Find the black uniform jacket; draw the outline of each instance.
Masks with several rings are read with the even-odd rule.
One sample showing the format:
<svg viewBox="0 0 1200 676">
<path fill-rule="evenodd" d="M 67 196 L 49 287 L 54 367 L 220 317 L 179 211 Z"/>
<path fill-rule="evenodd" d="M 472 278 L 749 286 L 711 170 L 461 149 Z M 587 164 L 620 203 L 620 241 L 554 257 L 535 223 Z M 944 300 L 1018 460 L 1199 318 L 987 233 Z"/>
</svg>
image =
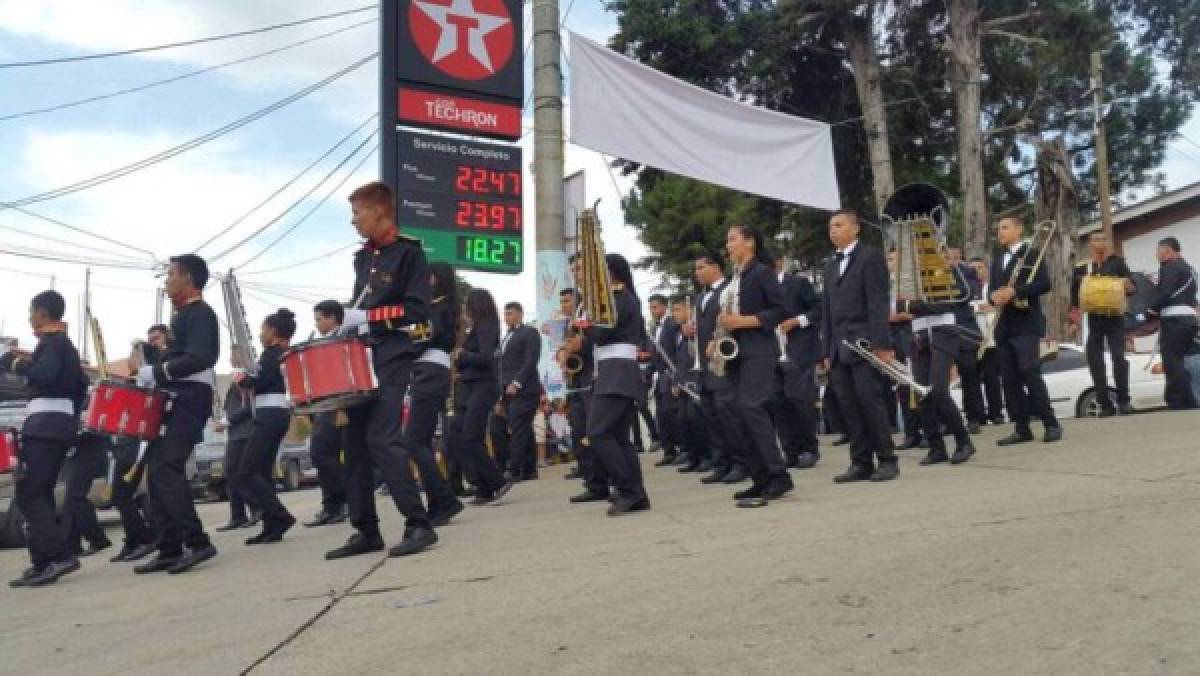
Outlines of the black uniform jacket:
<svg viewBox="0 0 1200 676">
<path fill-rule="evenodd" d="M 500 357 L 500 383 L 503 388 L 514 383 L 519 384 L 521 396 L 540 396 L 540 382 L 537 368 L 541 349 L 541 336 L 535 328 L 524 324 L 512 329 L 506 343 L 502 341 L 503 351 Z"/>
<path fill-rule="evenodd" d="M 1181 258 L 1175 258 L 1160 265 L 1159 276 L 1155 296 L 1150 308 L 1158 312 L 1169 306 L 1180 305 L 1195 307 L 1197 302 L 1197 281 L 1194 270 Z"/>
<path fill-rule="evenodd" d="M 658 334 L 657 349 L 651 343 L 653 369 L 659 375 L 656 384 L 656 392 L 662 394 L 668 394 L 675 379 L 672 373 L 672 366 L 678 366 L 673 353 L 681 328 L 672 317 L 664 317 Z M 671 365 L 663 358 L 663 353 L 671 359 Z M 654 341 L 654 336 L 650 335 L 650 341 Z"/>
<path fill-rule="evenodd" d="M 785 319 L 803 317 L 807 318 L 808 326 L 803 328 L 797 325 L 787 335 L 787 352 L 789 360 L 799 365 L 813 364 L 821 358 L 820 335 L 821 316 L 820 299 L 810 281 L 800 275 L 786 274 L 781 284 L 786 310 Z"/>
<path fill-rule="evenodd" d="M 71 401 L 75 408 L 74 415 L 57 412 L 45 412 L 29 415 L 22 424 L 21 436 L 71 444 L 78 434 L 78 422 L 81 411 L 80 403 L 86 395 L 87 381 L 82 369 L 78 352 L 64 331 L 54 331 L 40 336 L 37 345 L 29 358 L 18 359 L 11 352 L 0 358 L 0 370 L 9 371 L 26 379 L 30 398 L 63 399 Z"/>
<path fill-rule="evenodd" d="M 1032 281 L 1027 283 L 1029 275 L 1028 266 L 1034 262 L 1030 259 L 1020 274 L 1014 289 L 1016 293 L 1015 299 L 1025 299 L 1029 305 L 1025 308 L 1020 308 L 1011 303 L 1000 311 L 998 320 L 994 330 L 994 337 L 1031 336 L 1044 336 L 1046 324 L 1040 305 L 1040 296 L 1051 290 L 1051 282 L 1045 265 L 1040 265 Z M 989 276 L 991 280 L 989 294 L 1008 284 L 1018 263 L 1028 248 L 1028 243 L 1022 243 L 1016 253 L 1012 255 L 1008 265 L 1004 265 L 1004 251 L 997 253 L 993 259 Z"/>
<path fill-rule="evenodd" d="M 720 298 L 732 280 L 728 278 L 723 278 L 712 290 L 708 304 L 704 305 L 703 300 L 708 291 L 702 291 L 694 296 L 694 305 L 696 312 L 697 339 L 700 356 L 700 362 L 703 368 L 707 366 L 707 346 L 711 341 L 717 325 L 717 318 L 720 313 Z"/>
<path fill-rule="evenodd" d="M 622 343 L 637 346 L 641 343 L 645 335 L 644 322 L 638 301 L 634 295 L 625 289 L 614 289 L 616 324 L 611 327 L 591 326 L 584 333 L 594 344 L 598 354 L 602 347 Z M 596 376 L 593 386 L 593 395 L 618 395 L 639 400 L 645 398 L 645 390 L 636 359 L 613 358 L 596 361 Z"/>
<path fill-rule="evenodd" d="M 860 339 L 868 339 L 873 349 L 888 349 L 892 346 L 888 321 L 890 313 L 890 283 L 886 260 L 879 251 L 859 241 L 849 255 L 844 274 L 839 274 L 839 261 L 832 256 L 825 268 L 822 302 L 822 343 L 825 356 L 831 358 L 836 354 L 842 363 L 852 363 L 859 358 L 841 344 L 843 340 L 854 342 Z"/>
<path fill-rule="evenodd" d="M 369 242 L 355 254 L 354 263 L 356 278 L 352 297 L 357 301 L 362 298 L 357 307 L 367 310 L 369 331 L 368 343 L 372 346 L 373 358 L 378 378 L 382 384 L 401 385 L 392 381 L 396 376 L 395 361 L 405 357 L 415 357 L 425 347 L 414 344 L 408 330 L 415 325 L 424 324 L 428 321 L 431 293 L 426 259 L 419 240 L 401 235 L 393 242 L 381 247 Z"/>
<path fill-rule="evenodd" d="M 474 325 L 467 333 L 457 361 L 458 375 L 462 382 L 481 380 L 493 380 L 497 378 L 495 358 L 499 343 L 499 322 L 481 322 Z"/>
<path fill-rule="evenodd" d="M 779 357 L 779 343 L 774 329 L 786 316 L 783 291 L 774 269 L 752 259 L 741 271 L 738 289 L 738 314 L 757 317 L 760 323 L 758 328 L 735 329 L 732 333 L 738 344 L 738 359 L 758 357 Z"/>
<path fill-rule="evenodd" d="M 214 367 L 220 354 L 219 327 L 217 317 L 211 306 L 201 299 L 197 299 L 176 310 L 171 320 L 170 326 L 173 338 L 160 359 L 153 367 L 154 376 L 157 386 L 174 390 L 181 380 L 203 372 Z M 213 383 L 207 383 L 211 388 Z"/>
</svg>

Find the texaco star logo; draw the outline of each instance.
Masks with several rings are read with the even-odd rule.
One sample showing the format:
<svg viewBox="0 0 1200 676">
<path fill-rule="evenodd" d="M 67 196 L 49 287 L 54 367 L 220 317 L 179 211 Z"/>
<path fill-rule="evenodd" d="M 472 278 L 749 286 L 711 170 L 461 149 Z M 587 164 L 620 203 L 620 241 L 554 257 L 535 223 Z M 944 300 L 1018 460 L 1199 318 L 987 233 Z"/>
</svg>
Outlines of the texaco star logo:
<svg viewBox="0 0 1200 676">
<path fill-rule="evenodd" d="M 420 52 L 439 70 L 452 77 L 465 80 L 480 80 L 494 75 L 507 64 L 514 51 L 515 32 L 512 18 L 502 0 L 414 0 L 409 10 L 409 25 L 413 40 Z"/>
</svg>

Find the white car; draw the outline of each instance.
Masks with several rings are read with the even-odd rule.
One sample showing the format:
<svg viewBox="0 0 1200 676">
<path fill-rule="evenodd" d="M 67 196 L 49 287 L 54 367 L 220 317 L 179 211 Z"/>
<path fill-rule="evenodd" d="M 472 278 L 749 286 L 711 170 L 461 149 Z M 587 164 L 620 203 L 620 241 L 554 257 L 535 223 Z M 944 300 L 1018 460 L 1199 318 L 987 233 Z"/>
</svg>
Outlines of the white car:
<svg viewBox="0 0 1200 676">
<path fill-rule="evenodd" d="M 1043 363 L 1042 368 L 1052 406 L 1058 418 L 1095 417 L 1100 413 L 1100 406 L 1087 364 L 1083 348 L 1076 344 L 1060 343 L 1057 358 Z M 1139 411 L 1165 407 L 1164 392 L 1165 379 L 1161 372 L 1161 358 L 1149 353 L 1126 353 L 1129 366 L 1131 405 Z M 957 382 L 952 389 L 952 396 L 961 409 L 962 405 L 961 385 Z M 1109 385 L 1113 387 L 1110 355 L 1105 351 L 1105 359 Z"/>
</svg>

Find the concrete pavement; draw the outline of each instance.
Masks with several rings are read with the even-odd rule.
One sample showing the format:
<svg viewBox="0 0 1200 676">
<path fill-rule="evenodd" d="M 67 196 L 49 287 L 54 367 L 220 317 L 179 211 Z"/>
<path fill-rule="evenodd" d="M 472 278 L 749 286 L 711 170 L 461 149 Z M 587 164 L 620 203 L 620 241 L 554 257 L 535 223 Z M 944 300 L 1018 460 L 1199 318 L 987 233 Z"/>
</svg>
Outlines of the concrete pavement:
<svg viewBox="0 0 1200 676">
<path fill-rule="evenodd" d="M 1127 418 L 1067 422 L 1064 442 L 997 449 L 993 442 L 1009 428 L 988 429 L 976 440 L 981 452 L 967 465 L 921 468 L 916 453 L 905 454 L 898 482 L 835 486 L 830 479 L 847 465 L 845 450 L 826 447 L 819 467 L 796 473 L 796 494 L 760 510 L 736 510 L 729 487 L 702 487 L 695 476 L 648 466 L 657 456 L 644 458 L 653 511 L 615 519 L 604 517 L 604 505 L 567 506 L 578 485 L 561 480 L 562 468 L 544 471 L 542 481 L 520 484 L 501 507 L 471 508 L 444 530 L 437 548 L 411 559 L 376 556 L 326 563 L 321 554 L 348 536 L 348 526 L 294 530 L 281 545 L 242 547 L 243 532 L 217 535 L 221 556 L 186 576 L 133 576 L 128 566 L 87 559 L 82 571 L 40 591 L 0 588 L 0 673 L 336 673 L 593 674 L 634 673 L 1198 673 L 1200 667 L 1200 415 L 1156 412 Z M 284 496 L 299 517 L 316 511 L 316 490 Z M 0 563 L 6 580 L 27 564 L 23 552 L 4 551 Z M 402 528 L 393 508 L 381 503 L 388 540 L 396 541 Z M 201 513 L 210 527 L 223 521 L 225 505 L 203 505 Z"/>
</svg>

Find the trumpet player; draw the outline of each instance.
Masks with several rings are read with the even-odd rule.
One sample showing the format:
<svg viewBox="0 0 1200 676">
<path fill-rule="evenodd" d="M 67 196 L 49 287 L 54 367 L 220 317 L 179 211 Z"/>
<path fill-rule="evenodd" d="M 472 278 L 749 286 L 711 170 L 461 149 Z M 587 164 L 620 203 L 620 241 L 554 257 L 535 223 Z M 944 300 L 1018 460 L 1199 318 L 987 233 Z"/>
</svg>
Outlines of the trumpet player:
<svg viewBox="0 0 1200 676">
<path fill-rule="evenodd" d="M 1022 241 L 1024 223 L 1015 216 L 999 221 L 996 237 L 1004 252 L 993 259 L 990 277 L 993 283 L 989 299 L 999 312 L 993 334 L 1001 367 L 1003 385 L 1010 416 L 1015 424 L 1014 433 L 996 442 L 1002 446 L 1033 441 L 1029 420 L 1031 409 L 1041 420 L 1045 429 L 1044 442 L 1053 442 L 1062 439 L 1062 430 L 1050 404 L 1047 388 L 1042 376 L 1039 351 L 1040 341 L 1045 332 L 1046 322 L 1040 307 L 1040 297 L 1051 289 L 1050 277 L 1043 265 L 1037 265 L 1031 278 L 1029 274 L 1036 252 L 1029 252 L 1029 246 Z"/>
<path fill-rule="evenodd" d="M 696 350 L 696 341 L 685 336 L 686 327 L 693 321 L 692 314 L 693 306 L 688 297 L 673 298 L 671 305 L 672 317 L 679 328 L 673 334 L 673 343 L 668 351 L 676 367 L 669 395 L 676 413 L 675 424 L 677 451 L 690 457 L 700 457 L 708 446 L 708 434 L 702 411 L 702 397 L 695 395 L 700 392 L 702 370 L 695 368 L 700 362 Z"/>
<path fill-rule="evenodd" d="M 784 269 L 785 259 L 781 256 L 776 261 L 775 269 L 784 297 L 786 317 L 777 327 L 782 343 L 777 375 L 781 382 L 775 403 L 777 413 L 775 417 L 788 466 L 803 469 L 814 467 L 819 459 L 819 449 L 816 431 L 816 388 L 815 369 L 821 353 L 819 332 L 820 316 L 820 300 L 810 281 L 800 275 L 787 273 Z"/>
<path fill-rule="evenodd" d="M 652 321 L 649 339 L 655 344 L 651 345 L 653 378 L 652 388 L 655 406 L 653 419 L 658 435 L 658 442 L 663 450 L 663 458 L 655 466 L 667 466 L 673 462 L 678 452 L 679 422 L 678 399 L 672 393 L 677 375 L 673 370 L 675 362 L 672 357 L 670 364 L 662 355 L 671 356 L 680 327 L 669 313 L 669 300 L 659 293 L 649 297 L 647 305 Z"/>
<path fill-rule="evenodd" d="M 889 276 L 885 258 L 879 251 L 859 241 L 860 221 L 854 210 L 842 209 L 831 216 L 828 231 L 836 252 L 825 267 L 822 304 L 822 333 L 825 361 L 850 441 L 851 464 L 848 470 L 833 480 L 838 483 L 891 480 L 899 476 L 898 464 L 888 424 L 888 417 L 875 368 L 848 346 L 847 342 L 866 340 L 876 358 L 888 364 L 895 360 L 888 323 L 890 301 Z"/>
<path fill-rule="evenodd" d="M 732 225 L 727 232 L 726 248 L 737 271 L 733 284 L 722 299 L 718 325 L 731 333 L 737 345 L 736 355 L 726 366 L 735 398 L 740 425 L 739 430 L 748 441 L 747 451 L 743 456 L 753 483 L 750 488 L 735 494 L 739 507 L 761 507 L 793 490 L 794 485 L 788 473 L 768 407 L 771 398 L 776 366 L 780 355 L 775 328 L 785 315 L 782 290 L 774 271 L 773 261 L 760 232 L 746 225 Z M 714 343 L 709 347 L 715 357 L 718 348 Z"/>
</svg>

